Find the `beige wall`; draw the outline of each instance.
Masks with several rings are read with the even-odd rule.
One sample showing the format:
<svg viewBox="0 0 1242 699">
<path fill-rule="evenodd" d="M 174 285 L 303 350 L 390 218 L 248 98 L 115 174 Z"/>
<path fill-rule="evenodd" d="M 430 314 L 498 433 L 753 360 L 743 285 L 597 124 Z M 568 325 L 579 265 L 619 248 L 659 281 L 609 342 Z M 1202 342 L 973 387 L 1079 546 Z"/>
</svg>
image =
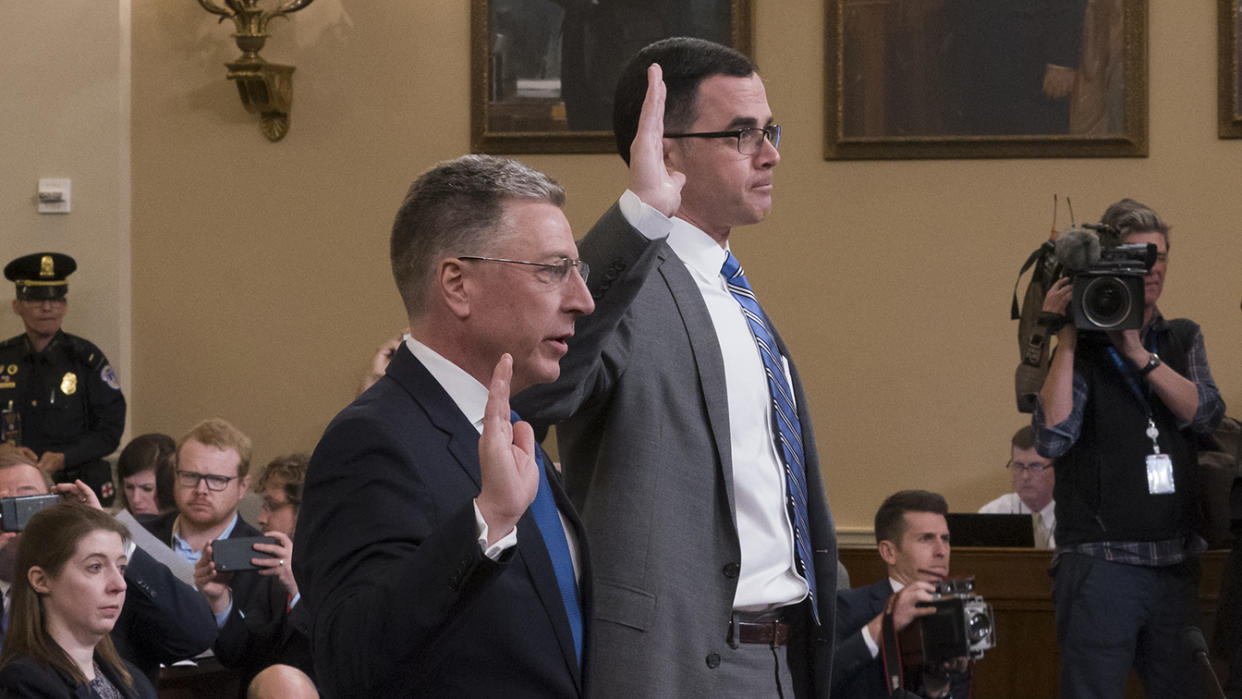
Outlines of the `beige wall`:
<svg viewBox="0 0 1242 699">
<path fill-rule="evenodd" d="M 131 386 L 129 364 L 129 57 L 128 53 L 129 1 L 63 0 L 51 3 L 12 2 L 0 4 L 0 45 L 4 46 L 4 68 L 0 73 L 0 123 L 4 124 L 0 150 L 0 266 L 19 255 L 46 250 L 61 251 L 74 256 L 80 268 L 70 279 L 70 302 L 64 329 L 92 340 L 108 355 L 125 389 Z M 72 179 L 72 212 L 65 215 L 43 215 L 36 213 L 37 180 L 49 177 Z M 9 310 L 14 288 L 0 277 L 0 339 L 23 332 L 21 320 Z"/>
<path fill-rule="evenodd" d="M 756 2 L 756 54 L 784 135 L 776 212 L 761 225 L 738 232 L 733 242 L 766 306 L 794 351 L 810 394 L 830 501 L 843 530 L 868 529 L 877 502 L 894 489 L 919 486 L 942 490 L 956 509 L 974 509 L 1006 488 L 1007 437 L 1025 419 L 1014 411 L 1011 378 L 1016 359 L 1015 324 L 1007 319 L 1016 267 L 1047 233 L 1051 194 L 1071 195 L 1080 218 L 1095 218 L 1109 202 L 1128 195 L 1149 202 L 1175 224 L 1173 260 L 1163 307 L 1170 314 L 1191 314 L 1203 324 L 1225 400 L 1242 405 L 1237 225 L 1242 207 L 1236 193 L 1242 144 L 1215 138 L 1215 15 L 1211 3 L 1150 3 L 1151 157 L 1144 159 L 856 162 L 823 161 L 823 3 Z M 133 202 L 134 429 L 179 433 L 204 416 L 225 415 L 254 436 L 259 463 L 283 451 L 312 448 L 327 420 L 352 397 L 361 370 L 375 346 L 405 323 L 386 263 L 387 230 L 404 190 L 418 171 L 468 150 L 469 3 L 319 1 L 287 22 L 274 23 L 265 57 L 297 65 L 292 131 L 281 144 L 266 143 L 224 76 L 223 62 L 237 55 L 227 31 L 190 2 L 135 1 L 133 16 Z M 601 155 L 524 157 L 568 185 L 570 222 L 582 234 L 625 185 L 619 158 Z"/>
</svg>

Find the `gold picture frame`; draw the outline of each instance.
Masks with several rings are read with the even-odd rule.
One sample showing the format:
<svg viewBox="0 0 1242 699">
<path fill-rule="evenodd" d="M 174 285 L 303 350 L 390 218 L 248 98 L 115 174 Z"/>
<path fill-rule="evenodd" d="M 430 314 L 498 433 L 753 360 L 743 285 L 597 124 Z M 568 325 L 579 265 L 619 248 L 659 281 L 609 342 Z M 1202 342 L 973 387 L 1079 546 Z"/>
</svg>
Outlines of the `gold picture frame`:
<svg viewBox="0 0 1242 699">
<path fill-rule="evenodd" d="M 1146 157 L 1148 149 L 1147 0 L 1068 0 L 1044 4 L 1056 11 L 1008 10 L 1008 3 L 991 0 L 826 0 L 826 59 L 825 160 L 1087 157 Z"/>
<path fill-rule="evenodd" d="M 1222 139 L 1242 138 L 1242 67 L 1240 63 L 1242 57 L 1239 53 L 1239 35 L 1242 30 L 1239 23 L 1242 19 L 1239 10 L 1239 0 L 1218 0 L 1218 136 Z"/>
<path fill-rule="evenodd" d="M 664 17 L 656 17 L 648 10 L 637 10 L 625 15 L 625 3 L 577 3 L 575 11 L 563 10 L 558 22 L 556 7 L 573 5 L 542 0 L 471 0 L 471 151 L 491 154 L 616 153 L 611 124 L 611 92 L 621 65 L 642 46 L 664 36 L 689 35 L 720 40 L 749 55 L 751 48 L 751 0 L 692 0 L 671 4 Z M 572 58 L 589 53 L 592 67 L 601 66 L 591 76 L 585 62 Z M 524 78 L 520 71 L 536 74 Z"/>
</svg>

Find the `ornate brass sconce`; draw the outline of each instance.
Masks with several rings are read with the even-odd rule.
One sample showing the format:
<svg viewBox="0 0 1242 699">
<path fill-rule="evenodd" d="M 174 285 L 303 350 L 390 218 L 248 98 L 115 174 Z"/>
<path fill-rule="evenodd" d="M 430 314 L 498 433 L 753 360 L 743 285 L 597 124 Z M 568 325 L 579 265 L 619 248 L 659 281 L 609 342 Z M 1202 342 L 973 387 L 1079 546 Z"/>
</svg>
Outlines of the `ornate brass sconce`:
<svg viewBox="0 0 1242 699">
<path fill-rule="evenodd" d="M 287 0 L 274 11 L 263 10 L 257 7 L 259 0 L 223 0 L 228 9 L 219 6 L 212 0 L 198 0 L 199 4 L 210 13 L 220 15 L 219 23 L 227 18 L 233 20 L 237 32 L 234 37 L 243 54 L 237 61 L 225 64 L 228 69 L 227 78 L 236 81 L 241 100 L 247 111 L 261 115 L 261 130 L 270 141 L 278 141 L 288 132 L 292 93 L 292 74 L 295 67 L 269 63 L 258 55 L 267 38 L 266 27 L 272 18 L 284 16 L 308 6 L 314 0 Z"/>
</svg>

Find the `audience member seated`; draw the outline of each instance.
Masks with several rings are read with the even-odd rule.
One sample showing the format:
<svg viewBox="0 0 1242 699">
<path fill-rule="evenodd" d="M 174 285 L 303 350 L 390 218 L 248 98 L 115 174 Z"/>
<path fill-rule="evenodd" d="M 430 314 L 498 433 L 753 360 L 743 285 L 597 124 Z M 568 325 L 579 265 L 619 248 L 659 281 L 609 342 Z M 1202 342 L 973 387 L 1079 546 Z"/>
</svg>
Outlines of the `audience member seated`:
<svg viewBox="0 0 1242 699">
<path fill-rule="evenodd" d="M 0 656 L 0 692 L 6 697 L 123 697 L 127 699 L 154 699 L 158 696 L 149 680 L 135 667 L 122 659 L 108 636 L 122 613 L 127 586 L 124 576 L 128 530 L 105 512 L 79 503 L 60 503 L 35 515 L 23 533 L 17 555 L 16 577 L 11 588 L 10 616 Z"/>
<path fill-rule="evenodd" d="M 128 564 L 124 572 L 128 590 L 122 610 L 111 633 L 111 639 L 121 657 L 134 664 L 155 686 L 160 666 L 196 656 L 211 646 L 216 637 L 216 629 L 209 607 L 199 592 L 179 579 L 165 566 L 139 548 L 128 553 Z M 0 454 L 0 497 L 49 494 L 50 479 L 20 454 Z M 7 589 L 13 580 L 14 560 L 23 534 L 3 532 L 0 536 L 0 587 Z M 100 507 L 93 491 L 87 492 L 70 484 L 54 486 L 60 492 L 70 491 L 94 507 Z"/>
<path fill-rule="evenodd" d="M 246 695 L 247 699 L 317 699 L 319 694 L 313 682 L 305 673 L 291 666 L 278 664 L 270 666 L 259 673 L 250 684 Z"/>
<path fill-rule="evenodd" d="M 174 470 L 173 458 L 176 452 L 176 446 L 172 437 L 157 433 L 148 433 L 135 438 L 126 445 L 119 456 L 117 464 L 117 477 L 120 484 L 120 504 L 136 517 L 140 515 L 161 515 L 174 510 L 176 506 L 173 494 Z"/>
<path fill-rule="evenodd" d="M 267 600 L 268 595 L 267 578 L 250 569 L 211 576 L 211 543 L 217 540 L 261 536 L 260 532 L 241 518 L 236 509 L 249 485 L 249 464 L 251 456 L 251 440 L 231 423 L 219 418 L 212 418 L 199 423 L 178 441 L 174 490 L 176 510 L 143 524 L 160 540 L 168 543 L 177 554 L 187 561 L 195 564 L 195 583 L 211 608 L 217 627 L 224 626 L 235 607 L 245 615 L 253 601 Z"/>
<path fill-rule="evenodd" d="M 309 618 L 303 606 L 299 605 L 300 595 L 292 573 L 292 544 L 309 458 L 306 454 L 294 454 L 273 459 L 259 478 L 255 491 L 263 497 L 258 524 L 264 535 L 279 539 L 279 545 L 257 544 L 256 548 L 271 555 L 257 555 L 253 560 L 263 578 L 248 606 L 241 610 L 235 605 L 224 622 L 214 650 L 223 665 L 240 670 L 243 688 L 265 668 L 278 664 L 290 666 L 313 678 L 313 665 L 309 637 Z M 196 566 L 196 579 L 206 594 L 222 577 L 216 573 L 210 552 Z"/>
<path fill-rule="evenodd" d="M 836 648 L 834 652 L 831 696 L 835 699 L 870 699 L 889 696 L 885 679 L 885 658 L 881 658 L 882 626 L 886 608 L 891 609 L 894 628 L 899 632 L 917 619 L 934 611 L 932 607 L 919 605 L 931 601 L 935 582 L 948 577 L 950 556 L 949 532 L 945 516 L 949 508 L 941 495 L 920 490 L 897 492 L 885 500 L 875 516 L 875 531 L 879 554 L 886 564 L 887 578 L 871 585 L 839 592 L 837 598 Z M 952 668 L 918 669 L 904 673 L 904 688 L 919 697 L 948 697 L 966 699 L 970 687 L 964 658 Z"/>
<path fill-rule="evenodd" d="M 991 501 L 978 510 L 981 514 L 1031 514 L 1034 520 L 1035 547 L 1040 548 L 1055 548 L 1055 503 L 1053 499 L 1053 490 L 1055 482 L 1054 460 L 1040 456 L 1035 449 L 1033 429 L 1028 424 L 1017 431 L 1011 441 L 1011 454 L 1007 467 L 1010 471 L 1012 491 Z"/>
</svg>

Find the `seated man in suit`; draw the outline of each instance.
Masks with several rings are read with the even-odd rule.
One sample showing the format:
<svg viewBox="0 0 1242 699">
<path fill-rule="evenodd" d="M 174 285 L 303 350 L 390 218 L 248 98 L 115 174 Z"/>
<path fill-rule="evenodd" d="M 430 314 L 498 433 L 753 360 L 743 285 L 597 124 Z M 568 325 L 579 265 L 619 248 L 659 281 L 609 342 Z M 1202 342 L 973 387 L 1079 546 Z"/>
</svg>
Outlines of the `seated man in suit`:
<svg viewBox="0 0 1242 699">
<path fill-rule="evenodd" d="M 840 592 L 837 597 L 837 644 L 834 652 L 831 696 L 835 699 L 871 699 L 890 696 L 886 685 L 885 668 L 895 662 L 881 656 L 882 626 L 886 608 L 891 610 L 894 629 L 899 632 L 920 617 L 933 613 L 934 607 L 919 605 L 933 600 L 934 583 L 948 576 L 950 555 L 949 533 L 946 521 L 947 503 L 939 494 L 918 490 L 896 492 L 885 500 L 875 516 L 875 532 L 879 552 L 886 565 L 887 578 L 871 585 Z M 922 697 L 949 697 L 965 699 L 969 682 L 963 673 L 924 669 L 903 678 L 905 688 Z"/>
<path fill-rule="evenodd" d="M 110 635 L 119 654 L 143 672 L 154 685 L 158 682 L 159 666 L 195 656 L 209 647 L 216 638 L 216 629 L 207 603 L 195 589 L 177 579 L 171 571 L 140 548 L 132 547 L 124 576 L 127 587 L 125 602 Z M 20 453 L 0 453 L 0 497 L 9 497 L 48 494 L 51 479 Z M 0 585 L 7 594 L 12 578 L 14 559 L 20 537 L 19 533 L 0 533 Z M 91 491 L 78 489 L 91 505 L 100 506 Z"/>
<path fill-rule="evenodd" d="M 1033 428 L 1026 424 L 1014 434 L 1011 443 L 1011 455 L 1006 467 L 1010 470 L 1012 491 L 992 500 L 979 509 L 980 514 L 1031 514 L 1034 520 L 1035 544 L 1037 548 L 1055 548 L 1055 502 L 1053 498 L 1055 460 L 1040 456 L 1035 449 Z"/>
<path fill-rule="evenodd" d="M 509 393 L 556 379 L 576 318 L 594 309 L 569 225 L 562 211 L 564 190 L 544 175 L 508 159 L 471 155 L 437 165 L 414 182 L 397 214 L 390 239 L 391 267 L 410 320 L 410 338 L 400 344 L 381 378 L 332 421 L 312 456 L 295 538 L 295 571 L 304 604 L 311 614 L 316 680 L 327 696 L 367 694 L 377 697 L 583 697 L 584 620 L 589 618 L 590 592 L 586 537 L 549 461 L 537 450 L 529 424 L 510 420 Z"/>
<path fill-rule="evenodd" d="M 260 536 L 260 532 L 241 518 L 237 511 L 238 504 L 249 487 L 249 465 L 252 449 L 251 440 L 235 426 L 221 418 L 212 418 L 199 423 L 178 441 L 174 488 L 175 510 L 143 524 L 189 563 L 195 564 L 195 584 L 210 605 L 217 627 L 223 627 L 235 611 L 245 614 L 255 605 L 261 605 L 270 597 L 271 576 L 290 563 L 291 546 L 257 544 L 255 548 L 271 553 L 271 558 L 260 558 L 260 571 L 243 570 L 232 573 L 215 573 L 210 544 L 216 540 Z M 224 658 L 217 640 L 216 653 Z"/>
</svg>

